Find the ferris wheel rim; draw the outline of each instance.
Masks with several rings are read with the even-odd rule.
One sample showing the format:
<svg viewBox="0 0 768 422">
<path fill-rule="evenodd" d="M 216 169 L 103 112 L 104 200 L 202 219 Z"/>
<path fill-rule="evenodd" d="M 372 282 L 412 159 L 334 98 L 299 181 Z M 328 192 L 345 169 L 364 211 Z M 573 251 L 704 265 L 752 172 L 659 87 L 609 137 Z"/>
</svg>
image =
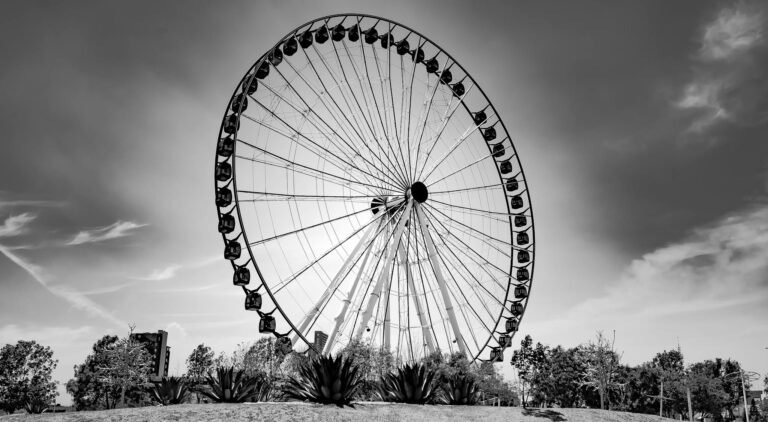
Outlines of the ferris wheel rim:
<svg viewBox="0 0 768 422">
<path fill-rule="evenodd" d="M 304 27 L 308 32 L 317 22 L 324 22 L 324 27 L 332 19 L 353 17 L 358 18 L 358 24 L 363 18 L 376 19 L 375 27 L 380 22 L 386 22 L 415 34 L 438 50 L 438 54 L 443 54 L 452 61 L 452 66 L 457 66 L 473 84 L 486 101 L 488 107 L 493 111 L 505 133 L 509 134 L 505 124 L 493 104 L 480 86 L 466 69 L 445 50 L 432 40 L 408 26 L 392 20 L 369 14 L 351 13 L 339 13 L 325 16 L 308 21 L 290 31 L 258 58 L 236 85 L 230 98 L 230 104 L 246 81 L 255 79 L 255 70 L 267 60 L 268 55 L 290 38 L 295 37 Z M 304 343 L 314 347 L 286 313 L 272 292 L 272 288 L 264 277 L 254 256 L 251 248 L 240 207 L 239 189 L 237 189 L 236 164 L 237 160 L 233 159 L 231 164 L 233 176 L 228 184 L 232 183 L 235 200 L 233 210 L 236 211 L 240 232 L 233 240 L 242 236 L 247 249 L 249 259 L 242 267 L 251 263 L 275 307 L 272 311 L 263 313 L 271 315 L 277 309 L 291 329 L 285 336 L 292 332 L 299 336 Z M 529 185 L 516 147 L 510 138 L 513 157 L 517 157 L 517 161 L 520 167 L 518 174 L 522 176 L 526 187 L 524 193 L 527 199 L 527 215 L 530 220 L 530 231 L 533 235 L 534 220 L 533 209 L 528 189 Z M 493 327 L 498 327 L 509 303 L 510 289 L 514 283 L 511 275 L 516 265 L 512 254 L 508 273 L 510 277 L 506 289 L 504 301 L 505 305 L 495 319 Z M 512 221 L 513 216 L 521 213 L 514 213 L 510 208 L 509 200 L 504 202 L 507 208 L 507 219 L 511 238 L 515 231 Z M 523 282 L 518 284 L 527 284 L 529 296 L 532 289 L 534 259 L 524 266 L 530 269 L 530 276 L 527 283 Z M 472 358 L 472 360 L 477 360 L 493 338 L 492 334 Z M 229 109 L 228 107 L 224 114 L 219 130 L 219 139 L 221 139 Z M 497 175 L 500 181 L 499 185 L 503 190 L 504 178 L 497 166 Z M 521 322 L 529 301 L 526 298 L 522 313 L 516 318 Z M 459 102 L 467 113 L 471 113 L 466 103 L 460 97 Z M 535 242 L 531 241 L 525 249 L 533 251 Z M 230 241 L 225 233 L 221 233 L 225 243 Z M 220 183 L 214 180 L 214 190 L 218 189 Z M 221 208 L 217 206 L 217 215 L 222 216 Z M 218 154 L 215 159 L 215 166 L 219 163 Z M 238 265 L 231 261 L 232 266 L 236 269 Z M 233 135 L 237 141 L 237 128 Z M 514 242 L 510 240 L 512 248 L 515 248 Z M 243 286 L 244 291 L 249 291 Z"/>
</svg>

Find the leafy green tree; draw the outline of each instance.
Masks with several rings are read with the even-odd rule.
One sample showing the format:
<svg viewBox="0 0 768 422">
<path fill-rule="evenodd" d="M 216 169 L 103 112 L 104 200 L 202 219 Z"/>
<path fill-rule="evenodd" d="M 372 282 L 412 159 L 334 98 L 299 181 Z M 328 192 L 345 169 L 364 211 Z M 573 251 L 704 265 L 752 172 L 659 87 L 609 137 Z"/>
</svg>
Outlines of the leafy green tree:
<svg viewBox="0 0 768 422">
<path fill-rule="evenodd" d="M 353 366 L 357 368 L 362 381 L 361 387 L 357 393 L 359 399 L 366 400 L 376 399 L 377 395 L 377 387 L 381 378 L 392 371 L 395 366 L 395 359 L 391 352 L 383 349 L 377 349 L 370 346 L 370 344 L 357 340 L 353 340 L 338 353 L 346 358 L 351 360 Z"/>
<path fill-rule="evenodd" d="M 582 388 L 581 383 L 582 375 L 586 370 L 586 364 L 578 348 L 566 349 L 559 345 L 550 349 L 545 349 L 547 356 L 541 368 L 536 374 L 533 384 L 536 386 L 534 394 L 536 401 L 545 405 L 556 404 L 561 407 L 576 407 L 582 400 Z"/>
<path fill-rule="evenodd" d="M 274 337 L 262 337 L 249 347 L 244 357 L 244 364 L 246 372 L 252 375 L 261 374 L 265 374 L 270 381 L 280 374 L 280 366 L 286 355 L 280 351 L 275 346 L 275 341 Z"/>
<path fill-rule="evenodd" d="M 52 381 L 52 371 L 56 368 L 58 361 L 53 358 L 53 353 L 50 347 L 40 345 L 34 341 L 19 340 L 15 345 L 7 344 L 0 350 L 0 408 L 9 413 L 22 408 L 29 404 L 35 404 L 34 408 L 44 409 L 48 405 L 52 405 L 57 395 L 56 383 Z"/>
<path fill-rule="evenodd" d="M 601 332 L 598 332 L 595 340 L 590 342 L 584 347 L 584 351 L 586 358 L 586 368 L 584 375 L 583 385 L 597 390 L 600 398 L 600 409 L 610 408 L 610 390 L 621 388 L 616 379 L 617 372 L 620 362 L 620 357 L 614 350 L 614 340 L 609 341 Z"/>
<path fill-rule="evenodd" d="M 204 379 L 207 373 L 213 369 L 214 365 L 214 357 L 215 355 L 211 347 L 207 346 L 203 343 L 201 343 L 193 350 L 186 360 L 187 372 L 187 376 L 194 382 L 199 382 Z"/>
<path fill-rule="evenodd" d="M 149 375 L 152 368 L 152 357 L 142 344 L 131 337 L 134 328 L 130 326 L 130 334 L 105 348 L 104 351 L 106 358 L 97 368 L 96 374 L 108 388 L 117 388 L 120 392 L 118 405 L 122 407 L 126 406 L 126 394 L 128 390 L 137 388 L 142 389 L 148 385 Z"/>
<path fill-rule="evenodd" d="M 518 371 L 522 391 L 521 392 L 522 404 L 524 408 L 527 404 L 527 399 L 535 388 L 535 383 L 539 378 L 539 374 L 546 365 L 547 353 L 547 348 L 540 343 L 533 347 L 533 341 L 530 335 L 526 335 L 526 337 L 522 340 L 520 349 L 514 351 L 511 359 L 511 363 Z M 526 396 L 526 386 L 529 386 L 529 392 Z"/>
<path fill-rule="evenodd" d="M 66 387 L 67 391 L 73 398 L 73 404 L 77 410 L 88 410 L 109 409 L 114 407 L 119 399 L 120 392 L 106 384 L 98 372 L 98 368 L 108 364 L 106 349 L 113 346 L 119 339 L 117 336 L 105 335 L 92 346 L 92 353 L 87 356 L 84 363 L 74 366 L 74 377 L 67 382 Z"/>
<path fill-rule="evenodd" d="M 683 354 L 678 350 L 671 350 L 658 353 L 653 359 L 650 366 L 654 371 L 658 380 L 659 386 L 659 396 L 663 393 L 663 397 L 659 398 L 660 406 L 672 413 L 681 414 L 685 413 L 687 407 L 685 389 L 685 368 Z"/>
</svg>

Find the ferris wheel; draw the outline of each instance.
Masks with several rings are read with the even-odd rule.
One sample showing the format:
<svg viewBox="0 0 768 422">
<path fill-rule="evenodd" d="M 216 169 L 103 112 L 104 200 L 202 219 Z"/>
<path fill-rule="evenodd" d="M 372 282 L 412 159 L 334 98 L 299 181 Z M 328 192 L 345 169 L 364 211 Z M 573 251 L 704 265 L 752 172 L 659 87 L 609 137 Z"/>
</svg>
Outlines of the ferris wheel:
<svg viewBox="0 0 768 422">
<path fill-rule="evenodd" d="M 330 353 L 357 339 L 391 351 L 397 359 L 415 360 L 435 352 L 461 352 L 471 359 L 501 361 L 526 309 L 533 275 L 534 231 L 528 187 L 514 144 L 494 106 L 462 65 L 428 38 L 407 26 L 376 16 L 345 14 L 315 19 L 288 33 L 260 57 L 237 84 L 222 121 L 216 150 L 215 185 L 218 227 L 224 241 L 224 255 L 234 268 L 233 283 L 245 292 L 245 309 L 258 313 L 260 333 L 274 333 L 281 348 Z"/>
</svg>

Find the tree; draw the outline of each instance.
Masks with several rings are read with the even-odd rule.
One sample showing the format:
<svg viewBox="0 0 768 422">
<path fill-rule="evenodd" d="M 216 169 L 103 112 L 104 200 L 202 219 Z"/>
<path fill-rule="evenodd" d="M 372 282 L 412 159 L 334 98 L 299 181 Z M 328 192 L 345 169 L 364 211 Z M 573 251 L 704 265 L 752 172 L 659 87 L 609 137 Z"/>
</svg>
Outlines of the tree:
<svg viewBox="0 0 768 422">
<path fill-rule="evenodd" d="M 650 365 L 653 369 L 658 379 L 659 389 L 659 399 L 660 417 L 665 406 L 674 413 L 680 414 L 685 413 L 686 402 L 685 393 L 685 369 L 683 356 L 679 349 L 657 353 Z"/>
<path fill-rule="evenodd" d="M 391 352 L 383 349 L 374 349 L 370 344 L 357 340 L 353 340 L 344 347 L 339 353 L 346 358 L 352 359 L 352 365 L 358 368 L 358 372 L 363 380 L 363 386 L 358 390 L 358 394 L 361 399 L 373 399 L 376 395 L 376 387 L 379 379 L 393 370 L 395 366 L 395 362 L 394 357 Z"/>
<path fill-rule="evenodd" d="M 616 372 L 621 358 L 614 352 L 615 333 L 614 338 L 610 341 L 600 332 L 598 332 L 595 341 L 590 342 L 585 348 L 586 358 L 586 368 L 584 375 L 583 385 L 596 389 L 599 392 L 601 409 L 610 408 L 610 403 L 609 392 L 620 385 L 615 381 Z"/>
<path fill-rule="evenodd" d="M 536 348 L 531 347 L 533 342 L 530 335 L 527 335 L 521 342 L 521 348 L 513 352 L 511 363 L 518 371 L 518 375 L 520 380 L 522 393 L 522 404 L 525 408 L 527 401 L 527 397 L 525 393 L 525 389 L 526 383 L 529 387 L 529 396 L 534 388 L 535 382 L 539 380 L 538 375 L 545 366 L 547 357 L 547 348 L 540 343 L 537 343 Z"/>
<path fill-rule="evenodd" d="M 247 362 L 247 372 L 250 371 L 249 375 L 264 374 L 271 380 L 279 374 L 280 366 L 286 355 L 275 347 L 275 341 L 274 337 L 262 337 L 251 346 L 246 353 L 244 361 Z"/>
<path fill-rule="evenodd" d="M 117 341 L 105 349 L 106 361 L 97 367 L 97 374 L 107 386 L 119 389 L 120 393 L 119 406 L 125 406 L 126 393 L 130 388 L 143 387 L 148 383 L 150 372 L 152 368 L 152 358 L 142 344 L 132 338 L 134 326 L 129 326 L 130 332 L 128 336 Z"/>
<path fill-rule="evenodd" d="M 12 413 L 30 403 L 43 404 L 42 408 L 53 403 L 57 395 L 56 388 L 56 382 L 51 381 L 52 371 L 56 368 L 58 361 L 53 358 L 53 353 L 50 347 L 40 345 L 34 341 L 19 340 L 15 345 L 7 344 L 0 350 L 0 408 L 8 413 Z"/>
<path fill-rule="evenodd" d="M 188 377 L 195 382 L 198 382 L 202 380 L 208 372 L 212 370 L 214 366 L 214 358 L 215 354 L 211 348 L 202 343 L 193 350 L 186 360 L 187 372 Z"/>
<path fill-rule="evenodd" d="M 74 367 L 74 377 L 67 382 L 66 387 L 67 391 L 73 398 L 74 407 L 78 410 L 89 410 L 108 409 L 114 407 L 118 400 L 120 392 L 110 388 L 102 379 L 98 372 L 98 368 L 107 364 L 108 360 L 106 350 L 119 340 L 118 336 L 105 335 L 94 344 L 92 348 L 93 352 L 86 357 L 85 362 Z"/>
<path fill-rule="evenodd" d="M 546 349 L 547 358 L 543 360 L 546 364 L 537 372 L 534 381 L 535 388 L 534 395 L 537 401 L 546 405 L 556 404 L 562 407 L 575 407 L 582 401 L 581 386 L 582 375 L 586 369 L 584 361 L 578 348 L 565 349 L 559 344 L 556 348 Z"/>
</svg>

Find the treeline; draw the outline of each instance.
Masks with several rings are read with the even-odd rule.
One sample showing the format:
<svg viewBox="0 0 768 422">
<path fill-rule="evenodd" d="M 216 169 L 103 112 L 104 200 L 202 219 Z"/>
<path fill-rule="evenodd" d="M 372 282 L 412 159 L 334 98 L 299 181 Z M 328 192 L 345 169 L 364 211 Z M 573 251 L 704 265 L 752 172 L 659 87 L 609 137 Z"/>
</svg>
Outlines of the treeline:
<svg viewBox="0 0 768 422">
<path fill-rule="evenodd" d="M 735 360 L 718 358 L 687 364 L 680 350 L 668 350 L 657 353 L 650 361 L 634 366 L 620 363 L 622 356 L 615 351 L 613 341 L 598 332 L 597 338 L 589 343 L 571 348 L 565 348 L 560 345 L 553 347 L 539 343 L 534 344 L 530 335 L 522 340 L 520 348 L 514 351 L 511 362 L 517 370 L 520 383 L 521 398 L 525 405 L 543 407 L 588 407 L 649 414 L 661 414 L 667 417 L 689 419 L 690 411 L 697 417 L 709 417 L 716 421 L 733 420 L 737 408 L 744 403 L 741 381 L 742 366 Z M 768 403 L 759 404 L 763 415 L 768 414 Z M 745 388 L 748 392 L 751 386 L 749 380 L 745 379 Z M 763 382 L 768 393 L 768 375 Z"/>
</svg>

